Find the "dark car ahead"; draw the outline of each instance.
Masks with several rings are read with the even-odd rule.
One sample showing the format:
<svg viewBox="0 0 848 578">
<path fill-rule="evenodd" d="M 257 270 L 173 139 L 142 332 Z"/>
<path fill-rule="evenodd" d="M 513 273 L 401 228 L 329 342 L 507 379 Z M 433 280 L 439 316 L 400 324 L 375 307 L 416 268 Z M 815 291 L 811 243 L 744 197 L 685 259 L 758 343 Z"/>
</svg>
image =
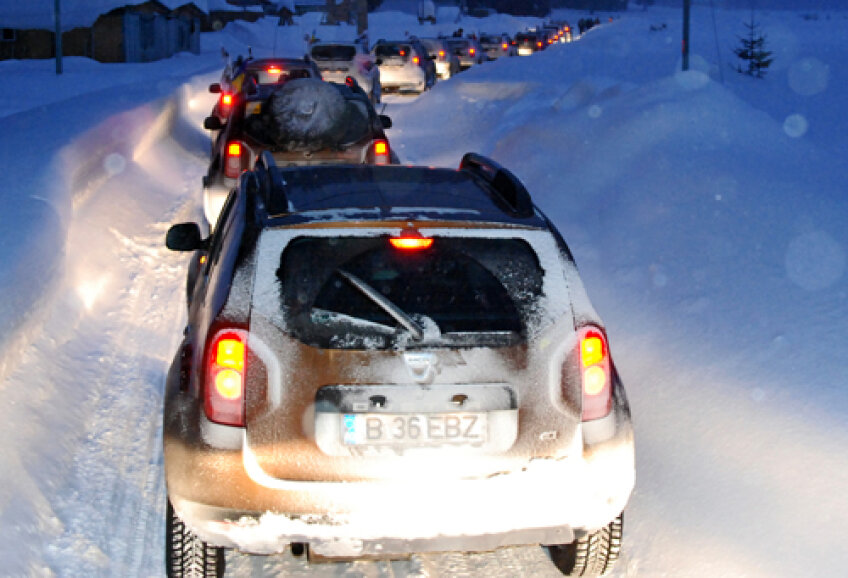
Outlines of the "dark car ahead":
<svg viewBox="0 0 848 578">
<path fill-rule="evenodd" d="M 302 552 L 329 558 L 389 557 L 427 551 L 484 551 L 512 545 L 544 545 L 557 567 L 566 575 L 599 576 L 612 568 L 621 548 L 622 514 L 634 484 L 633 438 L 628 403 L 611 355 L 606 330 L 589 302 L 568 246 L 511 173 L 483 156 L 466 154 L 458 170 L 402 166 L 277 167 L 267 151 L 253 171 L 242 174 L 211 237 L 203 240 L 195 223 L 174 224 L 166 236 L 169 249 L 207 252 L 207 263 L 191 275 L 188 324 L 167 379 L 163 417 L 164 465 L 168 496 L 166 565 L 170 576 L 186 575 L 192 567 L 211 575 L 223 570 L 223 547 L 249 553 Z"/>
<path fill-rule="evenodd" d="M 246 83 L 261 87 L 279 85 L 292 78 L 321 78 L 321 72 L 314 62 L 310 60 L 294 58 L 276 58 L 244 59 L 240 57 L 225 67 L 220 82 L 211 84 L 208 90 L 214 94 L 220 94 L 211 114 L 218 117 L 224 123 L 231 112 L 233 106 L 242 94 Z"/>
<path fill-rule="evenodd" d="M 516 33 L 514 40 L 516 44 L 517 54 L 520 56 L 527 56 L 543 50 L 547 47 L 547 39 L 542 36 L 541 34 L 534 31 Z"/>
<path fill-rule="evenodd" d="M 212 150 L 212 156 L 203 187 L 204 213 L 210 225 L 214 224 L 228 193 L 236 184 L 239 175 L 253 165 L 263 151 L 270 150 L 279 165 L 351 164 L 388 164 L 396 161 L 384 130 L 392 125 L 389 117 L 377 114 L 368 96 L 352 81 L 351 85 L 324 82 L 319 79 L 301 78 L 270 86 L 259 86 L 242 93 L 224 125 L 214 116 L 206 119 L 204 127 L 219 131 Z"/>
</svg>

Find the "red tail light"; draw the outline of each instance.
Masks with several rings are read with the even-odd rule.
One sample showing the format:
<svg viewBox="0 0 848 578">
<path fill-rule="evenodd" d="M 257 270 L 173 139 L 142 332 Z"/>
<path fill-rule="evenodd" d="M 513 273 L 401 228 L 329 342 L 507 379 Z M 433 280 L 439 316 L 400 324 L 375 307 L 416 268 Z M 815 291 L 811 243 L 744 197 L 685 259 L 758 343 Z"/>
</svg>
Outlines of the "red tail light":
<svg viewBox="0 0 848 578">
<path fill-rule="evenodd" d="M 509 49 L 508 48 L 508 44 L 507 43 L 503 43 L 502 45 L 502 49 L 505 50 Z"/>
<path fill-rule="evenodd" d="M 270 74 L 280 74 L 282 71 L 281 67 L 275 66 L 270 66 L 265 70 Z"/>
<path fill-rule="evenodd" d="M 440 60 L 444 60 L 445 58 L 445 52 L 441 50 L 438 52 L 438 56 Z"/>
<path fill-rule="evenodd" d="M 373 164 L 378 165 L 385 165 L 390 164 L 390 148 L 388 142 L 384 140 L 375 140 L 372 148 L 373 156 Z"/>
<path fill-rule="evenodd" d="M 204 406 L 207 417 L 214 422 L 226 425 L 244 426 L 244 394 L 247 353 L 247 331 L 240 329 L 226 328 L 216 331 L 209 340 L 205 355 Z"/>
<path fill-rule="evenodd" d="M 232 141 L 226 144 L 226 152 L 224 162 L 224 173 L 227 178 L 238 178 L 242 171 L 247 169 L 249 157 L 249 150 L 241 143 L 237 141 Z"/>
<path fill-rule="evenodd" d="M 414 56 L 416 57 L 413 57 L 413 63 L 417 65 L 420 61 L 420 58 L 418 56 Z"/>
<path fill-rule="evenodd" d="M 582 421 L 588 421 L 604 417 L 610 413 L 612 406 L 612 393 L 610 357 L 605 336 L 597 327 L 588 326 L 582 328 L 578 331 L 579 345 L 579 368 L 581 377 L 582 395 Z"/>
<path fill-rule="evenodd" d="M 229 93 L 223 93 L 221 97 L 221 101 L 222 105 L 227 106 L 228 106 L 232 105 L 233 99 L 233 95 Z"/>
<path fill-rule="evenodd" d="M 537 41 L 537 45 L 540 49 L 543 45 L 543 44 L 540 40 L 538 43 Z"/>
<path fill-rule="evenodd" d="M 473 56 L 475 53 L 476 52 L 474 48 L 469 48 L 469 55 Z"/>
<path fill-rule="evenodd" d="M 405 55 L 406 57 L 406 51 L 404 50 L 400 50 L 399 52 L 400 56 L 404 57 Z"/>
</svg>

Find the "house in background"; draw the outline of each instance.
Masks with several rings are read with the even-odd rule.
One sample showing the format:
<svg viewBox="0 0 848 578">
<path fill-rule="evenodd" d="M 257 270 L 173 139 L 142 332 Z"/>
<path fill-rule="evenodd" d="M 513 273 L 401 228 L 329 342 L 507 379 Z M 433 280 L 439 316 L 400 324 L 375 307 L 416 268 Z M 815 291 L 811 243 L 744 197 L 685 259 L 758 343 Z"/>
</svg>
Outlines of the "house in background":
<svg viewBox="0 0 848 578">
<path fill-rule="evenodd" d="M 173 9 L 157 0 L 131 4 L 118 0 L 110 10 L 106 0 L 98 4 L 107 8 L 105 13 L 88 13 L 80 17 L 81 9 L 68 12 L 76 16 L 70 25 L 81 24 L 62 32 L 62 56 L 84 56 L 103 62 L 146 62 L 167 58 L 181 51 L 200 53 L 200 33 L 208 15 L 194 2 L 187 2 Z M 26 7 L 16 13 L 0 16 L 0 59 L 43 59 L 56 57 L 52 9 L 26 12 Z M 24 24 L 5 27 L 6 22 Z"/>
</svg>

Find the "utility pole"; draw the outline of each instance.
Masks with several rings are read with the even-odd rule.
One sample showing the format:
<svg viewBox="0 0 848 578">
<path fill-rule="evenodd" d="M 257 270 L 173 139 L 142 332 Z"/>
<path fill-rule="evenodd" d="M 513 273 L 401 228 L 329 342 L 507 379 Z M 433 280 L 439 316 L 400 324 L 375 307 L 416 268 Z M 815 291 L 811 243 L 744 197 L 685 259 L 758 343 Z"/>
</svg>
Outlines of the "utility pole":
<svg viewBox="0 0 848 578">
<path fill-rule="evenodd" d="M 686 72 L 689 68 L 689 54 L 690 10 L 690 6 L 691 0 L 683 0 L 683 29 L 682 52 L 682 70 Z"/>
<path fill-rule="evenodd" d="M 56 55 L 56 75 L 62 74 L 63 70 L 62 61 L 62 37 L 60 11 L 60 0 L 54 0 L 55 49 Z"/>
</svg>

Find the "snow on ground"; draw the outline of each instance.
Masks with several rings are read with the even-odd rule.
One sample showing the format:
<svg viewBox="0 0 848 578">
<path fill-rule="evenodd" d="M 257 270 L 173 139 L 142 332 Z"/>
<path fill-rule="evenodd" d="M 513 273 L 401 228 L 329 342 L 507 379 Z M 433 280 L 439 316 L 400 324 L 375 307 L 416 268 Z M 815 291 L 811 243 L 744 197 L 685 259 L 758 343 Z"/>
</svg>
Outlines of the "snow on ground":
<svg viewBox="0 0 848 578">
<path fill-rule="evenodd" d="M 637 441 L 637 486 L 626 515 L 624 552 L 616 576 L 838 576 L 848 561 L 840 536 L 848 511 L 845 353 L 848 349 L 846 127 L 848 13 L 758 12 L 776 61 L 763 81 L 736 75 L 732 53 L 749 12 L 721 11 L 693 8 L 692 71 L 679 73 L 679 11 L 660 7 L 616 15 L 577 41 L 531 57 L 504 60 L 467 71 L 419 98 L 389 97 L 385 112 L 395 120 L 388 136 L 403 162 L 452 167 L 469 149 L 491 155 L 519 175 L 571 245 L 592 301 L 610 329 L 611 347 L 632 403 Z M 8 575 L 153 576 L 163 575 L 163 490 L 159 422 L 163 379 L 183 327 L 185 257 L 163 249 L 164 232 L 172 221 L 199 219 L 199 185 L 208 157 L 208 140 L 200 126 L 213 101 L 204 88 L 219 75 L 221 45 L 235 55 L 250 45 L 256 54 L 302 55 L 304 34 L 349 39 L 351 27 L 323 28 L 310 16 L 294 27 L 237 24 L 202 38 L 203 53 L 142 65 L 106 65 L 66 58 L 64 75 L 56 78 L 52 61 L 0 62 L 5 88 L 0 100 L 4 211 L 0 212 L 0 322 L 0 392 L 0 558 Z M 231 575 L 272 574 L 333 576 L 556 575 L 539 548 L 511 548 L 493 553 L 414 556 L 408 560 L 308 566 L 290 556 L 265 558 L 228 554 Z M 372 38 L 429 33 L 410 15 L 379 11 L 372 18 Z M 495 18 L 459 22 L 467 30 L 514 32 L 535 20 Z M 457 22 L 436 24 L 450 33 Z"/>
</svg>

